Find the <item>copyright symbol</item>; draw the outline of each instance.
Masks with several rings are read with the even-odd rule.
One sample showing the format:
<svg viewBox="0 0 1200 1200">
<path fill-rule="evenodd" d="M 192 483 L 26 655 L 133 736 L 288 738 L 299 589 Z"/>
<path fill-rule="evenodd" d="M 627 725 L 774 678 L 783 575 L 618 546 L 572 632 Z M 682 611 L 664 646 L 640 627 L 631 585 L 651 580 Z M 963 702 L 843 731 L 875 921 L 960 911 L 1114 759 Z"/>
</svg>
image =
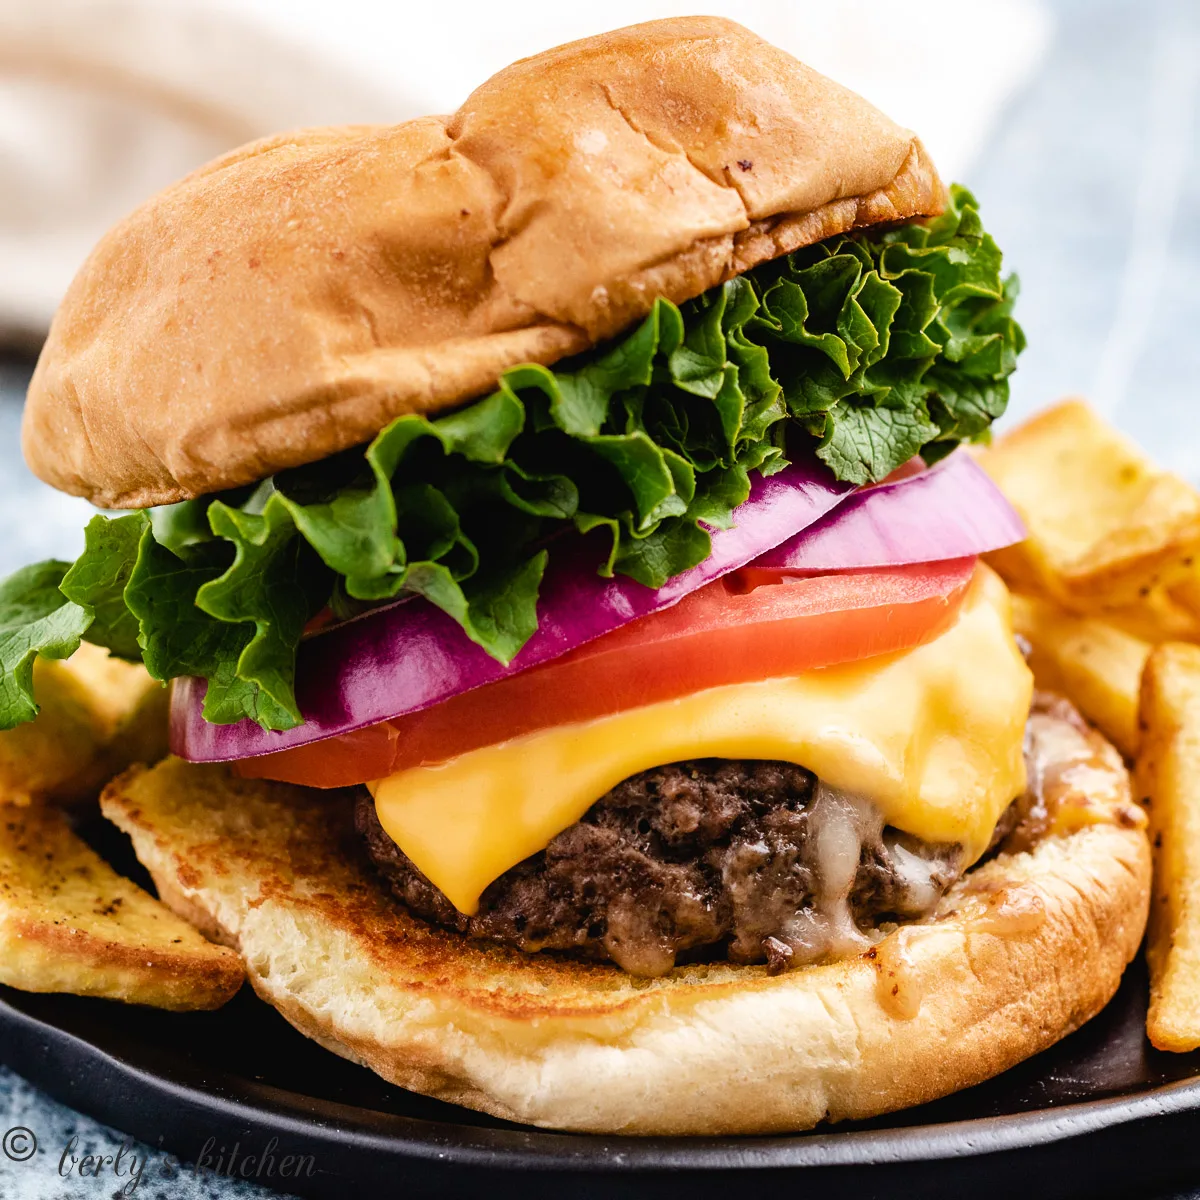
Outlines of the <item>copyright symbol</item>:
<svg viewBox="0 0 1200 1200">
<path fill-rule="evenodd" d="M 37 1140 L 35 1134 L 26 1127 L 13 1127 L 6 1131 L 0 1141 L 0 1148 L 8 1159 L 15 1162 L 22 1162 L 30 1160 L 37 1151 Z"/>
</svg>

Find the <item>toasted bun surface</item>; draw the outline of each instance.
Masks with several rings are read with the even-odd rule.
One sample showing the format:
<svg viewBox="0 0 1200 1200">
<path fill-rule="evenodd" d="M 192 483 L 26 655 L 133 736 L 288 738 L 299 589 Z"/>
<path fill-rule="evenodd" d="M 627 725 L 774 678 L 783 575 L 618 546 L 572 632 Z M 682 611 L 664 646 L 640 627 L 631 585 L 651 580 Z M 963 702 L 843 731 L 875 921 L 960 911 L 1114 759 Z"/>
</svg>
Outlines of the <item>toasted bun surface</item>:
<svg viewBox="0 0 1200 1200">
<path fill-rule="evenodd" d="M 152 770 L 136 768 L 111 784 L 102 801 L 105 814 L 128 832 L 166 902 L 210 933 L 240 950 L 254 988 L 302 1032 L 403 1087 L 521 1122 L 575 1130 L 645 1134 L 742 1134 L 793 1131 L 830 1119 L 863 1118 L 935 1098 L 986 1079 L 1050 1045 L 1094 1016 L 1111 996 L 1143 936 L 1151 865 L 1147 838 L 1136 821 L 1092 824 L 1071 834 L 1047 837 L 1028 852 L 1001 855 L 964 877 L 948 894 L 934 922 L 899 929 L 865 956 L 770 977 L 763 968 L 722 965 L 680 967 L 661 979 L 638 981 L 618 969 L 476 943 L 417 921 L 389 896 L 364 864 L 347 795 L 235 778 L 226 768 L 167 760 Z M 1110 747 L 1106 751 L 1126 805 L 1129 779 Z"/>
<path fill-rule="evenodd" d="M 29 464 L 44 481 L 108 507 L 134 507 L 166 503 L 254 481 L 367 440 L 399 414 L 441 410 L 491 389 L 501 371 L 523 361 L 550 363 L 617 332 L 647 312 L 657 295 L 681 302 L 765 260 L 846 230 L 940 211 L 944 190 L 920 142 L 859 98 L 728 20 L 685 18 L 648 23 L 571 44 L 514 64 L 478 89 L 457 113 L 393 126 L 310 129 L 260 141 L 223 157 L 155 197 L 106 236 L 82 268 L 55 319 L 29 392 L 22 440 Z"/>
</svg>

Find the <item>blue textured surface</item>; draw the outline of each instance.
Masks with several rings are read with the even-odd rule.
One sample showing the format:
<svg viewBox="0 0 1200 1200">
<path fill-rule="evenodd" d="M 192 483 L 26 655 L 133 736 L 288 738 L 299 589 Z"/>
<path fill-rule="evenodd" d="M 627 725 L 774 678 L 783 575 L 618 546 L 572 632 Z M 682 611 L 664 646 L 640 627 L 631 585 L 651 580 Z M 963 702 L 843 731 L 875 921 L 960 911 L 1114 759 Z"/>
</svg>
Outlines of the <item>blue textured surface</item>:
<svg viewBox="0 0 1200 1200">
<path fill-rule="evenodd" d="M 1023 283 L 1017 313 L 1030 339 L 1013 384 L 1009 421 L 1068 394 L 1083 394 L 1129 431 L 1163 464 L 1200 483 L 1200 351 L 1198 277 L 1200 270 L 1200 25 L 1200 6 L 1193 0 L 1057 0 L 1058 34 L 1043 69 L 1010 110 L 969 180 L 979 195 L 983 218 Z"/>
<path fill-rule="evenodd" d="M 1031 342 L 1014 383 L 1011 418 L 1071 393 L 1089 395 L 1166 464 L 1200 483 L 1200 351 L 1198 286 L 1200 258 L 1200 5 L 1191 0 L 1056 0 L 1057 38 L 1041 71 L 1007 114 L 969 180 L 980 196 L 985 220 L 1024 283 L 1018 312 Z M 57 1170 L 62 1149 L 74 1133 L 91 1152 L 115 1154 L 122 1137 L 39 1096 L 30 1086 L 0 1068 L 0 1131 L 19 1124 L 35 1131 L 43 1148 L 26 1164 L 0 1160 L 0 1199 L 108 1198 L 130 1182 L 107 1173 L 96 1180 L 62 1179 Z M 0 532 L 0 575 L 36 557 L 76 555 L 87 508 L 36 483 L 19 460 L 18 431 L 24 373 L 0 366 L 0 511 L 17 514 Z M 261 1193 L 249 1186 L 171 1172 L 161 1155 L 150 1154 L 137 1194 L 181 1200 L 243 1200 Z"/>
</svg>

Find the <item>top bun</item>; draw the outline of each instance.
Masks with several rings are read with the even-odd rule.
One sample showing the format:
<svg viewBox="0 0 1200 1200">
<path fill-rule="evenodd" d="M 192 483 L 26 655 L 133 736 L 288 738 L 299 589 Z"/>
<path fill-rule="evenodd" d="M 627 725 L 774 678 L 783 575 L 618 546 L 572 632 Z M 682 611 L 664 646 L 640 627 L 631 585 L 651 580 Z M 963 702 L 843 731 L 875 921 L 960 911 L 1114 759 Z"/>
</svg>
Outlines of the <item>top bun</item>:
<svg viewBox="0 0 1200 1200">
<path fill-rule="evenodd" d="M 764 261 L 847 230 L 940 212 L 945 191 L 920 141 L 858 97 L 732 22 L 714 17 L 654 21 L 560 47 L 509 66 L 472 94 L 458 113 L 399 124 L 304 130 L 263 140 L 226 155 L 153 198 L 104 237 L 76 277 L 52 325 L 29 391 L 22 435 L 26 460 L 43 481 L 107 507 L 155 506 L 247 483 L 366 441 L 400 414 L 446 409 L 492 388 L 502 370 L 525 361 L 551 363 L 616 333 L 646 313 L 657 296 L 683 301 Z"/>
</svg>

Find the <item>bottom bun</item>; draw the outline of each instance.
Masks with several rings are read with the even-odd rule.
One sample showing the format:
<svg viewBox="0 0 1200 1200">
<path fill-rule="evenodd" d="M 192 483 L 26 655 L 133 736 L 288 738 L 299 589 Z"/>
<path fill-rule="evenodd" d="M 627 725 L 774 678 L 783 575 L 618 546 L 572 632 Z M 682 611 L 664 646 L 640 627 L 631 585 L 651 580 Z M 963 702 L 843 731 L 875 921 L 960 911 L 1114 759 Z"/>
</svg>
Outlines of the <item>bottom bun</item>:
<svg viewBox="0 0 1200 1200">
<path fill-rule="evenodd" d="M 152 769 L 134 769 L 112 783 L 103 797 L 104 813 L 128 833 L 166 902 L 205 931 L 239 950 L 255 990 L 302 1032 L 402 1087 L 518 1122 L 568 1130 L 636 1134 L 752 1134 L 802 1130 L 823 1121 L 862 1118 L 921 1103 L 984 1080 L 1049 1046 L 1093 1017 L 1109 1000 L 1143 936 L 1150 885 L 1150 850 L 1118 763 L 1126 805 L 1109 820 L 1102 805 L 1086 809 L 1097 823 L 1038 841 L 1030 851 L 1000 855 L 965 876 L 949 891 L 933 921 L 898 928 L 864 956 L 770 976 L 764 968 L 715 964 L 680 967 L 658 980 L 636 979 L 613 967 L 474 943 L 411 917 L 374 878 L 354 834 L 350 796 L 237 778 L 228 769 L 169 760 Z"/>
</svg>

